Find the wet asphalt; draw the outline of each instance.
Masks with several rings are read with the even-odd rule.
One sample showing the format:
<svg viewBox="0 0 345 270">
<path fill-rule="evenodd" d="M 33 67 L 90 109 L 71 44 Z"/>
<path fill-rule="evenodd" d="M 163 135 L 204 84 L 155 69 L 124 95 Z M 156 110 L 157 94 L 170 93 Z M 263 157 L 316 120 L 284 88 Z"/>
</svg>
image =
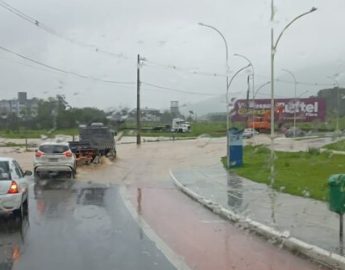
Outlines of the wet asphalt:
<svg viewBox="0 0 345 270">
<path fill-rule="evenodd" d="M 29 210 L 28 217 L 23 220 L 17 217 L 9 216 L 0 216 L 0 270 L 11 269 L 39 270 L 44 269 L 56 270 L 67 269 L 79 270 L 112 269 L 130 270 L 139 269 L 175 269 L 151 240 L 145 236 L 141 228 L 128 211 L 119 193 L 119 187 L 115 185 L 109 186 L 101 184 L 59 181 L 35 184 L 31 181 L 29 199 Z"/>
</svg>

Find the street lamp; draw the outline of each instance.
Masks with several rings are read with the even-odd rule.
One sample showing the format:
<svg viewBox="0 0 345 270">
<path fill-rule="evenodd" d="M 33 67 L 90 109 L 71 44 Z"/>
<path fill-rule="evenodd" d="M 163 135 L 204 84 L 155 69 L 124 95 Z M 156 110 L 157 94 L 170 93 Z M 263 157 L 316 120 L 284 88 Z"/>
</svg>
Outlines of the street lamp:
<svg viewBox="0 0 345 270">
<path fill-rule="evenodd" d="M 251 67 L 252 71 L 252 87 L 253 97 L 252 101 L 253 105 L 252 112 L 252 116 L 253 130 L 254 128 L 254 108 L 255 110 L 254 105 L 254 98 L 255 92 L 254 94 L 255 88 L 255 84 L 254 82 L 255 78 L 255 74 L 254 67 L 252 63 L 246 56 L 239 54 L 238 55 L 237 53 L 233 55 L 236 56 L 240 57 L 244 59 L 248 62 L 250 67 Z"/>
<path fill-rule="evenodd" d="M 198 24 L 201 26 L 203 26 L 211 29 L 215 31 L 220 35 L 224 42 L 225 46 L 225 52 L 226 72 L 226 98 L 227 102 L 226 106 L 226 110 L 227 116 L 226 114 L 227 120 L 226 134 L 227 142 L 227 163 L 228 169 L 230 166 L 229 157 L 230 153 L 229 152 L 229 148 L 230 142 L 228 134 L 229 128 L 229 120 L 228 122 L 229 112 L 228 96 L 229 84 L 229 76 L 228 78 L 229 70 L 228 51 L 228 44 L 224 36 L 218 29 L 213 26 L 209 25 L 199 22 Z"/>
<path fill-rule="evenodd" d="M 274 156 L 274 112 L 275 110 L 274 105 L 275 101 L 274 92 L 274 59 L 278 44 L 285 31 L 296 21 L 304 16 L 309 14 L 317 10 L 317 8 L 313 7 L 308 11 L 301 14 L 297 16 L 288 23 L 283 29 L 278 36 L 278 37 L 275 42 L 274 39 L 274 31 L 273 24 L 275 11 L 274 4 L 274 0 L 271 0 L 271 20 L 272 24 L 271 29 L 271 129 L 270 133 L 271 139 L 271 154 L 270 156 L 272 164 L 271 165 L 271 186 L 273 186 L 274 182 L 274 162 L 273 164 Z"/>
<path fill-rule="evenodd" d="M 286 69 L 282 69 L 282 71 L 286 72 L 293 78 L 294 82 L 294 111 L 293 128 L 294 126 L 293 131 L 293 137 L 295 137 L 296 133 L 296 104 L 297 100 L 296 102 L 297 86 L 297 81 L 295 75 L 290 71 Z"/>
<path fill-rule="evenodd" d="M 337 90 L 337 96 L 336 113 L 336 133 L 339 134 L 339 103 L 340 99 L 339 90 L 339 82 L 332 76 L 327 76 L 327 78 L 333 81 L 335 86 Z"/>
<path fill-rule="evenodd" d="M 254 99 L 255 99 L 257 94 L 258 94 L 259 90 L 260 90 L 267 85 L 268 85 L 272 82 L 268 81 L 264 83 L 258 87 L 255 91 L 254 95 Z"/>
</svg>

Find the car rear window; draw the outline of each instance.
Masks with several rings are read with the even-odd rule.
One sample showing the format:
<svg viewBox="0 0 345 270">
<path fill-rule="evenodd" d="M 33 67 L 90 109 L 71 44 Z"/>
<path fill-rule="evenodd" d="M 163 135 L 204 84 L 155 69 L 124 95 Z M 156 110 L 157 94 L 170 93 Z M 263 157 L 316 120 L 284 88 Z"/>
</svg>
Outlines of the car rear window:
<svg viewBox="0 0 345 270">
<path fill-rule="evenodd" d="M 7 161 L 0 161 L 0 181 L 3 180 L 8 180 L 10 179 L 10 175 L 9 162 Z"/>
<path fill-rule="evenodd" d="M 42 145 L 39 147 L 39 151 L 43 152 L 47 154 L 61 154 L 69 150 L 69 147 L 66 145 Z"/>
</svg>

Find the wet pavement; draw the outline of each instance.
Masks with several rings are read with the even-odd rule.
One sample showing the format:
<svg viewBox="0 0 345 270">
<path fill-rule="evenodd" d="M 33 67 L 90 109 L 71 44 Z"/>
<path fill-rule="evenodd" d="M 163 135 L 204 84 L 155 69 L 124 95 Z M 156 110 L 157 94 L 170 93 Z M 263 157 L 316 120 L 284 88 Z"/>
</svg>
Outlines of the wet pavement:
<svg viewBox="0 0 345 270">
<path fill-rule="evenodd" d="M 29 206 L 29 217 L 22 222 L 19 218 L 2 216 L 0 220 L 0 269 L 23 269 L 27 270 L 54 269 L 92 270 L 98 269 L 175 269 L 152 241 L 142 234 L 138 223 L 132 218 L 119 194 L 118 186 L 114 185 L 110 186 L 101 184 L 83 183 L 69 184 L 65 182 L 60 182 L 43 186 L 31 184 Z"/>
<path fill-rule="evenodd" d="M 215 269 L 220 270 L 227 270 L 231 269 L 236 270 L 268 270 L 272 269 L 287 270 L 297 270 L 310 269 L 321 270 L 326 268 L 299 257 L 257 236 L 251 232 L 238 227 L 223 219 L 201 206 L 172 186 L 171 181 L 170 184 L 154 185 L 156 186 L 148 185 L 139 187 L 133 184 L 128 187 L 128 193 L 133 205 L 137 205 L 139 220 L 145 220 L 161 237 L 188 265 L 190 269 L 205 270 Z"/>
<path fill-rule="evenodd" d="M 198 194 L 204 197 L 220 204 L 236 213 L 272 227 L 280 231 L 304 241 L 310 244 L 318 246 L 332 252 L 341 253 L 339 238 L 339 215 L 329 211 L 326 203 L 308 198 L 300 197 L 274 191 L 264 184 L 254 182 L 233 174 L 228 174 L 220 163 L 205 167 L 196 167 L 185 170 L 180 169 L 172 171 L 176 178 L 183 184 Z"/>
<path fill-rule="evenodd" d="M 235 269 L 324 269 L 273 244 L 220 218 L 181 193 L 173 184 L 169 175 L 169 168 L 209 168 L 210 164 L 218 164 L 220 157 L 224 155 L 225 138 L 215 139 L 204 137 L 197 140 L 143 143 L 139 148 L 134 144 L 118 144 L 118 157 L 114 163 L 105 161 L 101 164 L 83 167 L 78 170 L 76 184 L 72 186 L 61 184 L 45 187 L 31 185 L 29 222 L 12 231 L 17 226 L 7 225 L 8 219 L 0 219 L 0 260 L 2 269 L 160 269 L 191 269 L 203 270 L 214 269 L 220 270 Z M 32 153 L 10 153 L 28 170 L 32 164 Z"/>
</svg>

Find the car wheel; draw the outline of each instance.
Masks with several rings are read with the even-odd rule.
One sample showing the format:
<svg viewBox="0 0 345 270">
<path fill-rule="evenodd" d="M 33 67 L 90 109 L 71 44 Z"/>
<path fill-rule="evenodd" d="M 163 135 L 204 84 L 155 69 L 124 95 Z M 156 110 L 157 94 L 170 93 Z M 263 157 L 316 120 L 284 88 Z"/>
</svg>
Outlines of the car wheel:
<svg viewBox="0 0 345 270">
<path fill-rule="evenodd" d="M 22 219 L 23 219 L 24 215 L 24 210 L 23 203 L 22 203 L 19 209 L 14 210 L 13 212 L 14 216 L 19 218 Z"/>
<path fill-rule="evenodd" d="M 23 205 L 24 215 L 28 215 L 29 209 L 29 204 L 28 206 L 29 202 L 28 204 L 28 197 L 23 203 Z"/>
<path fill-rule="evenodd" d="M 35 171 L 34 172 L 34 182 L 36 183 L 41 179 L 39 174 Z"/>
</svg>

